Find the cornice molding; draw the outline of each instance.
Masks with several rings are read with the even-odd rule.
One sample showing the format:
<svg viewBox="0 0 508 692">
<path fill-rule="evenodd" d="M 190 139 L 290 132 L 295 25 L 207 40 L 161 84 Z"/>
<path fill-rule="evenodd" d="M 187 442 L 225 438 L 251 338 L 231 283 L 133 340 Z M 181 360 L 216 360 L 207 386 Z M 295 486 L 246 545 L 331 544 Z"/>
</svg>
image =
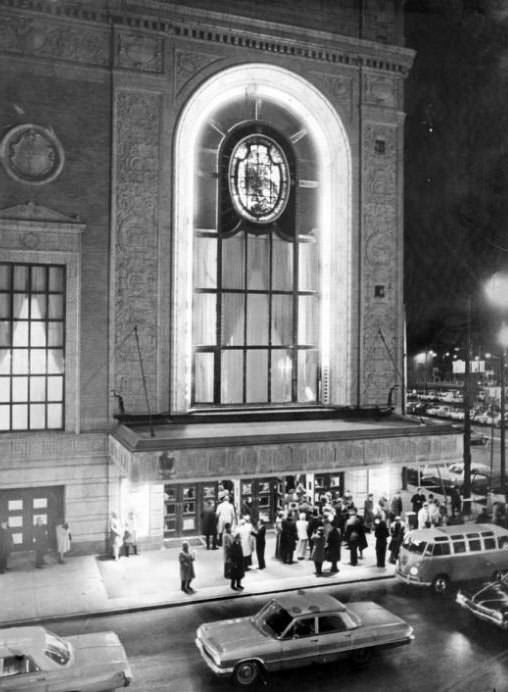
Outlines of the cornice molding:
<svg viewBox="0 0 508 692">
<path fill-rule="evenodd" d="M 145 2 L 143 8 L 116 1 L 88 3 L 69 2 L 61 4 L 44 0 L 0 0 L 0 11 L 6 9 L 32 17 L 36 15 L 54 19 L 102 24 L 120 30 L 124 27 L 148 33 L 231 47 L 323 63 L 371 68 L 406 76 L 411 68 L 415 53 L 410 49 L 323 31 L 310 30 L 300 27 L 242 17 L 238 15 L 227 16 L 222 13 L 198 10 L 166 2 Z"/>
</svg>

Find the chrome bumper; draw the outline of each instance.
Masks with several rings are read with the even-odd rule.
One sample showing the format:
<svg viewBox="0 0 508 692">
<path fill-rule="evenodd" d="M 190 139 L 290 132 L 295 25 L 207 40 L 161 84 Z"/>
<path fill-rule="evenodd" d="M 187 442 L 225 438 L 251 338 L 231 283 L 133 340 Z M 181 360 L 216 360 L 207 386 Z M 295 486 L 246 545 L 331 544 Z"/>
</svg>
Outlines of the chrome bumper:
<svg viewBox="0 0 508 692">
<path fill-rule="evenodd" d="M 418 586 L 431 586 L 431 582 L 425 581 L 421 581 L 420 577 L 405 574 L 396 569 L 395 573 L 395 577 L 407 584 Z"/>
<path fill-rule="evenodd" d="M 202 641 L 197 637 L 195 640 L 195 644 L 199 651 L 203 659 L 207 665 L 216 675 L 221 676 L 228 676 L 232 675 L 234 668 L 232 667 L 221 667 L 216 664 L 207 652 L 204 646 Z"/>
</svg>

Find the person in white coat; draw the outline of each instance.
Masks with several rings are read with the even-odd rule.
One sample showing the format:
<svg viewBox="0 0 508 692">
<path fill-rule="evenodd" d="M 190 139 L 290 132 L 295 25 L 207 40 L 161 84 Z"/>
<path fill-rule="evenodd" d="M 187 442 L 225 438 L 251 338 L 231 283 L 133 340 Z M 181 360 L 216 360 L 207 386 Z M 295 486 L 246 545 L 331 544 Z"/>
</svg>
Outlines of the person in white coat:
<svg viewBox="0 0 508 692">
<path fill-rule="evenodd" d="M 297 546 L 297 559 L 301 560 L 305 559 L 309 540 L 308 533 L 308 527 L 309 523 L 307 519 L 305 513 L 300 513 L 296 524 L 298 541 Z"/>
<path fill-rule="evenodd" d="M 425 528 L 429 528 L 431 524 L 430 518 L 429 507 L 429 503 L 426 501 L 418 512 L 418 528 L 421 529 Z"/>
<path fill-rule="evenodd" d="M 250 569 L 252 562 L 252 553 L 255 546 L 255 541 L 253 533 L 253 527 L 249 516 L 245 515 L 240 521 L 238 529 L 238 533 L 240 536 L 242 546 L 244 570 Z"/>
<path fill-rule="evenodd" d="M 222 535 L 224 531 L 225 524 L 229 523 L 233 529 L 235 524 L 236 516 L 235 509 L 228 496 L 225 496 L 218 506 L 216 511 L 217 521 L 217 528 L 218 540 L 219 546 L 222 542 Z"/>
<path fill-rule="evenodd" d="M 64 557 L 65 553 L 69 552 L 71 547 L 71 535 L 68 523 L 64 519 L 57 524 L 56 529 L 56 538 L 57 546 L 58 562 L 62 565 L 64 562 Z"/>
</svg>

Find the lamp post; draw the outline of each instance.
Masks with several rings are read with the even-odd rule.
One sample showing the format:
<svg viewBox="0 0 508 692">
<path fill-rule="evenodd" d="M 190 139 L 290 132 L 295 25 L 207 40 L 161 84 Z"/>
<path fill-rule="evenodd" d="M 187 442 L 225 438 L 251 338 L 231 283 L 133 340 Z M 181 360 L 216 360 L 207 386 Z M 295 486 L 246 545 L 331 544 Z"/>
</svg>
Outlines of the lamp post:
<svg viewBox="0 0 508 692">
<path fill-rule="evenodd" d="M 506 352 L 508 348 L 508 326 L 503 319 L 501 328 L 498 334 L 498 342 L 501 348 L 500 367 L 499 380 L 500 378 L 500 406 L 501 410 L 500 433 L 500 482 L 504 491 L 506 479 L 506 460 L 505 437 L 505 412 L 506 406 L 505 383 L 505 370 Z M 508 272 L 496 272 L 486 284 L 486 294 L 490 302 L 500 311 L 502 316 L 505 317 L 508 310 Z"/>
</svg>

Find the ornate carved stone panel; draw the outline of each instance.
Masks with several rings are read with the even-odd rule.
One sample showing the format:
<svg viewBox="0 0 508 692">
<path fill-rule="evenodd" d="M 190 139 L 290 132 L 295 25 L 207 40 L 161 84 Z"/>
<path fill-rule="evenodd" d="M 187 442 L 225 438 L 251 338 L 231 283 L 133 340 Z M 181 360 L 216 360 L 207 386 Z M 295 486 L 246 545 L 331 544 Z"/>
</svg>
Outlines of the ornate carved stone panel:
<svg viewBox="0 0 508 692">
<path fill-rule="evenodd" d="M 362 254 L 364 267 L 363 294 L 363 329 L 362 333 L 363 369 L 361 396 L 364 404 L 378 404 L 387 402 L 389 390 L 395 384 L 399 383 L 397 370 L 400 346 L 398 342 L 400 261 L 399 254 L 402 250 L 399 239 L 399 224 L 397 214 L 399 206 L 397 182 L 398 178 L 397 127 L 383 124 L 367 123 L 363 129 L 363 194 L 362 235 L 363 241 Z"/>
<path fill-rule="evenodd" d="M 353 78 L 347 75 L 337 75 L 321 72 L 311 72 L 312 80 L 339 110 L 341 114 L 351 119 L 353 103 Z"/>
<path fill-rule="evenodd" d="M 113 321 L 114 325 L 113 346 L 113 387 L 124 399 L 126 413 L 147 412 L 141 368 L 143 368 L 151 407 L 153 406 L 156 391 L 157 343 L 157 274 L 159 167 L 159 137 L 161 113 L 161 95 L 154 93 L 119 88 L 115 95 L 115 137 L 114 166 L 115 174 L 113 231 L 114 235 Z M 136 330 L 139 342 L 139 356 Z"/>
<path fill-rule="evenodd" d="M 175 72 L 174 77 L 176 94 L 180 93 L 188 81 L 203 69 L 220 58 L 215 55 L 203 53 L 176 50 L 175 55 L 174 68 Z"/>
<path fill-rule="evenodd" d="M 378 105 L 386 107 L 395 107 L 397 104 L 397 89 L 398 81 L 392 77 L 386 76 L 382 74 L 369 74 L 367 73 L 364 80 L 363 87 L 363 96 L 364 102 L 374 105 Z"/>
<path fill-rule="evenodd" d="M 118 67 L 139 71 L 157 73 L 163 72 L 163 44 L 162 39 L 153 37 L 137 32 L 120 32 L 116 38 L 116 63 Z"/>
<path fill-rule="evenodd" d="M 50 58 L 102 66 L 106 66 L 110 64 L 109 45 L 109 30 L 105 27 L 95 27 L 85 24 L 78 26 L 39 17 L 34 18 L 20 15 L 11 15 L 3 13 L 0 23 L 0 51 L 5 51 L 26 56 L 42 56 Z"/>
<path fill-rule="evenodd" d="M 42 185 L 50 182 L 56 178 L 62 170 L 64 163 L 64 150 L 56 135 L 52 130 L 39 125 L 26 123 L 16 126 L 7 132 L 0 144 L 0 159 L 8 175 L 19 182 L 35 185 Z"/>
</svg>

